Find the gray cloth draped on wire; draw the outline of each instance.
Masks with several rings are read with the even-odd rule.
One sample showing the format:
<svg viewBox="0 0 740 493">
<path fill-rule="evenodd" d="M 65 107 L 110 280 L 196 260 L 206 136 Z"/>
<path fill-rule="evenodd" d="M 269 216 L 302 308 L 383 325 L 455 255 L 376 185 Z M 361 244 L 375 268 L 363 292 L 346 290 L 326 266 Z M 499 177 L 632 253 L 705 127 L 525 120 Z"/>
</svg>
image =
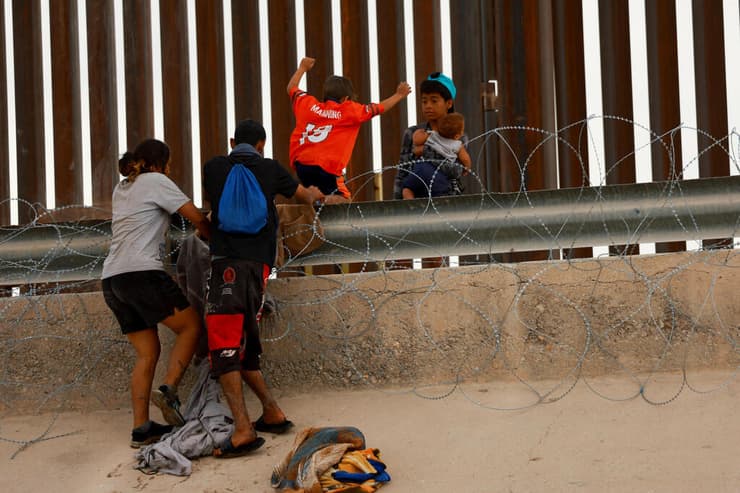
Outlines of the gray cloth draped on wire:
<svg viewBox="0 0 740 493">
<path fill-rule="evenodd" d="M 191 235 L 181 243 L 176 263 L 176 280 L 186 297 L 189 303 L 204 321 L 207 283 L 210 274 L 211 262 L 208 244 L 194 235 Z M 196 351 L 197 359 L 206 358 L 208 354 L 208 347 L 206 331 L 202 330 L 199 336 Z"/>
<path fill-rule="evenodd" d="M 209 378 L 209 365 L 207 359 L 207 339 L 203 330 L 198 343 L 196 363 L 197 379 L 181 411 L 186 421 L 184 426 L 166 435 L 157 443 L 141 448 L 135 455 L 137 462 L 136 468 L 147 473 L 161 472 L 176 475 L 186 476 L 191 474 L 191 459 L 211 454 L 216 443 L 220 443 L 232 434 L 234 428 L 232 415 L 228 406 L 220 401 L 220 387 L 217 380 Z M 176 266 L 176 276 L 178 284 L 185 294 L 190 305 L 203 317 L 204 312 L 207 280 L 210 273 L 210 257 L 208 245 L 193 234 L 181 243 Z"/>
<path fill-rule="evenodd" d="M 166 435 L 158 442 L 140 449 L 135 455 L 137 462 L 135 468 L 149 474 L 159 472 L 181 476 L 191 475 L 192 466 L 191 459 L 212 454 L 214 446 L 232 435 L 234 429 L 232 415 L 227 405 L 220 400 L 220 387 L 218 381 L 209 377 L 209 366 L 207 360 L 202 360 L 197 368 L 198 375 L 196 383 L 192 389 L 187 401 L 181 411 L 186 421 L 185 425 Z"/>
</svg>

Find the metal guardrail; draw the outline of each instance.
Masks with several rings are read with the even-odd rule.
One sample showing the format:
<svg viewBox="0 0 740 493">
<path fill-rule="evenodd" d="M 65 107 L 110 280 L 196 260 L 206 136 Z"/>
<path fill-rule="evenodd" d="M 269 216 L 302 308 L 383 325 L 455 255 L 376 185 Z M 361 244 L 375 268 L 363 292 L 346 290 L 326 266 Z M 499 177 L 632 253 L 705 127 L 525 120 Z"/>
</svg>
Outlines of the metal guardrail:
<svg viewBox="0 0 740 493">
<path fill-rule="evenodd" d="M 437 198 L 432 202 L 424 199 L 362 203 L 328 207 L 321 211 L 320 218 L 325 230 L 326 243 L 307 256 L 293 259 L 293 265 L 303 265 L 416 258 L 434 255 L 467 255 L 594 246 L 627 245 L 643 242 L 658 242 L 735 237 L 740 229 L 740 176 L 681 181 L 661 182 L 512 193 L 495 193 Z"/>
<path fill-rule="evenodd" d="M 740 228 L 740 176 L 718 178 L 509 193 L 494 193 L 402 201 L 363 202 L 321 207 L 319 215 L 324 231 L 324 244 L 310 254 L 291 258 L 288 264 L 298 266 L 401 259 L 448 255 L 465 255 L 566 248 L 736 237 Z M 0 285 L 71 281 L 98 278 L 109 247 L 110 221 L 89 221 L 76 223 L 38 224 L 31 227 L 8 227 L 0 229 Z M 172 229 L 171 239 L 181 239 L 188 233 Z"/>
</svg>

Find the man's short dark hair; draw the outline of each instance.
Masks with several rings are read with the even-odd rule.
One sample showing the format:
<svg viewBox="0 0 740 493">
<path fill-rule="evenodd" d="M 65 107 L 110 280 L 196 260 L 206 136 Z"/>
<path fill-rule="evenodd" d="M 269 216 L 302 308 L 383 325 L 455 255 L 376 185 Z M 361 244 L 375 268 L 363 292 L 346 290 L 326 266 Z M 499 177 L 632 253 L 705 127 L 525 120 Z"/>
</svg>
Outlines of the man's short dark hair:
<svg viewBox="0 0 740 493">
<path fill-rule="evenodd" d="M 266 141 L 266 133 L 264 128 L 260 122 L 251 119 L 247 119 L 239 122 L 237 125 L 234 135 L 235 144 L 240 144 L 245 143 L 254 146 L 260 141 Z"/>
</svg>

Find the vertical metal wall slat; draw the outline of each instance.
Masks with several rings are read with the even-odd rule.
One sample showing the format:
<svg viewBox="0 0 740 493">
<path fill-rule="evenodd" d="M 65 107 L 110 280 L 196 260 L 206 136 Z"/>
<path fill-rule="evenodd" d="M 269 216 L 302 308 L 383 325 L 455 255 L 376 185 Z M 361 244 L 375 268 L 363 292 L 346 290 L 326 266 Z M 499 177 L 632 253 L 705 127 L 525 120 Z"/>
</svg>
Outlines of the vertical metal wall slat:
<svg viewBox="0 0 740 493">
<path fill-rule="evenodd" d="M 269 0 L 268 5 L 269 17 L 270 89 L 271 97 L 272 135 L 268 135 L 267 139 L 272 139 L 273 158 L 279 161 L 286 169 L 290 169 L 289 160 L 289 138 L 295 126 L 289 99 L 286 92 L 287 83 L 295 71 L 297 62 L 296 43 L 295 4 L 294 0 Z M 278 196 L 275 202 L 284 203 L 294 201 Z M 293 272 L 282 274 L 288 276 L 297 275 Z M 333 269 L 327 273 L 334 273 Z"/>
<path fill-rule="evenodd" d="M 483 82 L 499 79 L 496 64 L 496 36 L 494 3 L 489 0 L 479 0 L 481 6 L 482 58 L 482 64 Z M 498 177 L 500 173 L 498 156 L 499 152 L 499 141 L 497 137 L 490 136 L 485 146 L 486 171 L 484 184 L 487 191 L 499 191 Z M 489 131 L 497 127 L 499 122 L 498 101 L 496 101 L 494 108 L 483 112 L 484 131 Z"/>
<path fill-rule="evenodd" d="M 442 57 L 441 40 L 439 34 L 441 30 L 441 24 L 439 0 L 413 0 L 414 36 L 414 56 L 416 85 L 414 89 L 418 92 L 420 83 L 431 73 L 437 71 L 442 71 Z M 409 122 L 413 124 L 424 121 L 421 104 L 417 104 L 417 122 Z"/>
<path fill-rule="evenodd" d="M 101 2 L 94 0 L 87 0 L 87 47 L 89 59 L 95 62 L 88 65 L 90 134 L 93 198 L 93 205 L 109 210 L 111 206 L 112 191 L 119 178 L 118 167 L 119 148 L 118 135 L 118 113 L 116 87 L 119 79 L 116 75 L 114 10 L 112 2 Z"/>
<path fill-rule="evenodd" d="M 481 27 L 481 6 L 479 0 L 465 0 L 450 3 L 450 15 L 454 22 L 442 18 L 442 22 L 451 22 L 451 53 L 460 55 L 464 53 L 464 59 L 454 63 L 452 77 L 456 85 L 458 96 L 455 101 L 455 109 L 465 117 L 465 133 L 470 137 L 479 136 L 485 130 L 480 83 L 488 79 L 484 74 L 485 63 L 482 58 L 482 49 L 483 45 Z M 486 142 L 478 140 L 467 146 L 472 159 L 474 175 L 462 179 L 466 193 L 480 193 L 481 189 L 478 179 L 485 183 L 487 172 L 485 154 L 479 154 Z M 483 156 L 481 161 L 476 159 L 479 155 Z"/>
<path fill-rule="evenodd" d="M 465 117 L 465 133 L 471 138 L 479 136 L 491 128 L 488 124 L 496 122 L 484 112 L 481 83 L 495 77 L 495 61 L 492 56 L 494 52 L 493 9 L 491 3 L 478 0 L 450 1 L 450 19 L 441 19 L 441 22 L 449 23 L 451 28 L 452 77 L 455 83 L 458 95 L 455 101 L 455 109 Z M 492 163 L 495 159 L 496 137 L 479 139 L 469 144 L 468 151 L 472 160 L 472 173 L 462 178 L 461 182 L 465 189 L 465 193 L 479 193 L 484 190 L 489 191 L 488 184 L 492 185 L 493 181 L 490 176 Z M 481 255 L 459 257 L 460 265 L 480 263 L 483 259 Z"/>
<path fill-rule="evenodd" d="M 197 0 L 196 5 L 196 26 L 197 34 L 198 82 L 200 129 L 201 163 L 215 156 L 225 154 L 228 149 L 227 141 L 225 80 L 225 62 L 223 28 L 223 12 L 222 3 L 217 1 Z"/>
<path fill-rule="evenodd" d="M 29 1 L 17 0 L 12 3 L 13 17 L 13 43 L 15 66 L 15 92 L 17 153 L 18 198 L 31 202 L 45 203 L 45 182 L 44 121 L 43 94 L 41 30 L 40 19 L 40 1 Z M 26 204 L 19 204 L 19 220 L 22 225 L 33 218 Z"/>
<path fill-rule="evenodd" d="M 576 123 L 587 118 L 586 101 L 582 0 L 553 0 L 553 34 L 555 85 L 557 116 L 557 126 L 561 140 L 558 141 L 559 186 L 563 188 L 588 186 L 588 140 L 583 133 L 584 127 Z M 564 249 L 563 254 L 564 258 L 584 258 L 592 256 L 592 248 Z"/>
<path fill-rule="evenodd" d="M 555 130 L 553 92 L 552 21 L 549 3 L 535 0 L 518 2 L 496 1 L 497 69 L 501 86 L 501 126 L 513 125 Z M 555 144 L 553 140 L 542 146 L 543 135 L 538 132 L 516 130 L 503 133 L 503 138 L 507 139 L 510 150 L 502 145 L 500 158 L 502 187 L 504 191 L 556 188 Z M 513 261 L 546 259 L 549 252 L 538 251 L 514 254 L 503 258 Z"/>
<path fill-rule="evenodd" d="M 189 43 L 187 3 L 182 0 L 160 0 L 161 46 L 163 93 L 164 137 L 171 150 L 171 177 L 189 198 L 193 196 L 192 149 L 192 133 L 189 66 Z"/>
<path fill-rule="evenodd" d="M 367 19 L 367 0 L 341 0 L 343 63 L 344 75 L 351 80 L 360 103 L 371 103 L 370 92 L 369 47 Z M 346 176 L 354 201 L 373 201 L 375 196 L 373 170 L 373 164 L 370 156 L 371 152 L 371 122 L 366 122 L 360 128 L 351 158 L 347 167 Z M 391 110 L 398 111 L 398 107 Z"/>
<path fill-rule="evenodd" d="M 7 80 L 6 75 L 7 71 L 6 46 L 7 39 L 12 39 L 12 33 L 5 33 L 5 10 L 3 7 L 0 11 L 0 70 L 3 70 L 0 74 L 0 226 L 10 225 L 10 205 L 7 199 L 10 198 L 10 169 L 8 141 L 8 117 Z"/>
<path fill-rule="evenodd" d="M 729 176 L 729 160 L 726 140 L 720 145 L 716 144 L 716 139 L 721 139 L 728 135 L 727 104 L 723 23 L 723 2 L 710 2 L 694 0 L 692 6 L 694 34 L 695 78 L 697 127 L 710 136 L 698 133 L 699 171 L 700 177 Z M 733 243 L 732 237 L 722 239 L 705 239 L 702 244 L 707 248 L 720 246 L 731 247 Z"/>
<path fill-rule="evenodd" d="M 403 4 L 402 0 L 381 0 L 376 3 L 378 43 L 379 90 L 381 99 L 388 97 L 395 92 L 398 83 L 406 79 L 405 51 Z M 382 152 L 380 157 L 383 168 L 398 164 L 400 155 L 402 133 L 409 124 L 407 116 L 407 101 L 402 101 L 396 108 L 381 117 Z M 382 177 L 383 199 L 393 199 L 393 190 L 396 170 L 392 169 L 384 171 Z M 408 97 L 413 98 L 419 98 L 417 85 Z"/>
<path fill-rule="evenodd" d="M 379 102 L 371 101 L 370 90 L 369 44 L 367 16 L 368 10 L 367 0 L 341 0 L 342 33 L 342 46 L 344 75 L 351 80 L 360 103 Z M 374 169 L 371 155 L 372 147 L 372 139 L 371 122 L 366 122 L 360 127 L 352 155 L 346 171 L 346 176 L 353 201 L 374 201 L 376 195 Z M 371 271 L 376 269 L 376 263 L 366 265 L 358 263 L 348 265 L 349 272 Z M 399 111 L 397 106 L 390 111 Z M 374 158 L 379 159 L 379 155 Z"/>
<path fill-rule="evenodd" d="M 525 70 L 522 20 L 522 4 L 518 2 L 510 2 L 506 0 L 495 0 L 496 49 L 496 70 L 499 82 L 500 127 L 525 123 L 524 121 L 517 121 L 517 112 L 522 111 L 525 101 L 517 87 Z M 499 190 L 503 192 L 520 190 L 521 184 L 518 156 L 512 156 L 508 146 L 501 146 L 501 153 L 499 157 Z M 511 133 L 506 133 L 501 136 L 507 139 L 511 138 Z"/>
<path fill-rule="evenodd" d="M 554 65 L 552 11 L 552 0 L 540 0 L 532 4 L 532 9 L 525 9 L 532 17 L 530 24 L 530 35 L 536 38 L 537 47 L 536 51 L 530 53 L 530 62 L 537 67 L 538 84 L 534 92 L 539 95 L 539 101 L 535 108 L 537 112 L 536 119 L 538 128 L 554 133 L 556 129 L 555 108 Z M 535 173 L 529 176 L 528 189 L 554 189 L 558 188 L 556 141 L 549 138 L 536 152 Z M 534 138 L 539 146 L 544 136 L 540 135 Z M 532 87 L 527 99 L 532 99 Z"/>
<path fill-rule="evenodd" d="M 677 44 L 676 5 L 674 0 L 654 0 L 645 3 L 646 16 L 647 49 L 650 121 L 651 130 L 658 135 L 662 135 L 681 125 Z M 651 146 L 652 176 L 653 181 L 670 180 L 680 178 L 682 174 L 681 134 L 677 131 L 669 134 Z M 655 247 L 656 253 L 685 251 L 685 241 L 656 243 Z"/>
<path fill-rule="evenodd" d="M 271 100 L 273 120 L 272 135 L 267 137 L 272 139 L 274 158 L 289 169 L 289 141 L 294 125 L 290 103 L 286 90 L 287 83 L 296 69 L 296 50 L 295 5 L 293 0 L 270 0 L 269 5 L 270 29 L 269 34 L 270 43 L 271 91 Z"/>
<path fill-rule="evenodd" d="M 693 1 L 694 44 L 697 123 L 699 128 L 709 134 L 712 138 L 699 134 L 698 139 L 700 177 L 725 176 L 729 175 L 729 162 L 726 149 L 726 142 L 721 146 L 715 145 L 715 139 L 722 139 L 728 134 L 727 119 L 727 99 L 724 61 L 725 57 L 723 27 L 723 13 L 722 2 Z"/>
<path fill-rule="evenodd" d="M 262 62 L 260 50 L 259 34 L 260 16 L 258 0 L 232 0 L 232 35 L 233 43 L 234 87 L 235 93 L 234 97 L 236 118 L 231 115 L 227 115 L 227 133 L 232 136 L 237 121 L 249 118 L 259 121 L 263 121 L 261 94 L 262 87 L 260 67 Z"/>
<path fill-rule="evenodd" d="M 604 128 L 606 179 L 607 184 L 635 183 L 634 137 L 632 124 L 633 112 L 628 2 L 624 0 L 599 0 L 599 17 L 601 40 L 602 83 L 603 109 L 605 115 L 626 118 L 628 122 L 604 120 Z"/>
<path fill-rule="evenodd" d="M 305 32 L 305 41 L 306 51 L 305 55 L 316 59 L 314 67 L 306 74 L 307 91 L 321 101 L 323 93 L 323 83 L 328 76 L 333 75 L 333 62 L 332 23 L 328 20 L 332 18 L 331 0 L 304 0 L 304 23 L 306 27 Z"/>
<path fill-rule="evenodd" d="M 151 38 L 151 21 L 150 2 L 146 0 L 131 0 L 123 3 L 124 26 L 123 31 L 124 36 L 126 97 L 127 149 L 132 150 L 143 140 L 152 137 L 154 133 L 153 100 L 153 84 L 151 51 L 152 47 Z"/>
<path fill-rule="evenodd" d="M 623 118 L 627 120 L 604 119 L 604 159 L 606 184 L 634 183 L 636 178 L 634 151 L 634 129 L 632 123 L 633 113 L 630 42 L 629 35 L 629 7 L 627 0 L 599 0 L 600 51 L 601 55 L 603 111 L 605 115 Z M 612 255 L 628 254 L 633 255 L 639 253 L 639 245 L 631 245 L 626 249 L 621 244 L 608 248 Z"/>
<path fill-rule="evenodd" d="M 306 51 L 305 55 L 316 59 L 315 65 L 305 76 L 307 91 L 319 100 L 323 100 L 323 85 L 326 78 L 333 74 L 334 61 L 332 29 L 332 15 L 331 0 L 304 0 L 304 10 L 305 40 Z M 318 265 L 312 267 L 310 272 L 315 275 L 325 275 L 342 273 L 338 265 Z M 291 110 L 289 109 L 291 128 L 295 126 L 295 119 Z M 281 94 L 285 94 L 284 87 Z M 287 105 L 290 109 L 290 101 Z"/>
<path fill-rule="evenodd" d="M 78 37 L 78 17 L 76 0 L 52 0 L 50 4 L 52 89 L 54 134 L 55 186 L 56 207 L 83 203 L 81 124 L 80 107 L 80 73 Z"/>
</svg>

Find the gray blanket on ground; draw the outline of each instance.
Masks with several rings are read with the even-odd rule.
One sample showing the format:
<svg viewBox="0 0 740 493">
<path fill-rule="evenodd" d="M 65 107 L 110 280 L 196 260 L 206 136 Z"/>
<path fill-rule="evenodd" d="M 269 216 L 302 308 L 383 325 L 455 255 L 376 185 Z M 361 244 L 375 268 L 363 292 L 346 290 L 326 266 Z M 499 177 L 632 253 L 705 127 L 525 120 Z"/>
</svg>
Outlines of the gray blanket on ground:
<svg viewBox="0 0 740 493">
<path fill-rule="evenodd" d="M 160 442 L 141 448 L 135 455 L 137 462 L 135 468 L 149 474 L 159 472 L 182 476 L 191 475 L 191 459 L 211 454 L 216 444 L 220 444 L 232 435 L 234 427 L 232 415 L 227 405 L 220 400 L 220 388 L 218 381 L 210 378 L 207 360 L 203 360 L 196 369 L 198 377 L 187 401 L 181 410 L 186 421 L 185 425 L 164 436 Z"/>
</svg>

